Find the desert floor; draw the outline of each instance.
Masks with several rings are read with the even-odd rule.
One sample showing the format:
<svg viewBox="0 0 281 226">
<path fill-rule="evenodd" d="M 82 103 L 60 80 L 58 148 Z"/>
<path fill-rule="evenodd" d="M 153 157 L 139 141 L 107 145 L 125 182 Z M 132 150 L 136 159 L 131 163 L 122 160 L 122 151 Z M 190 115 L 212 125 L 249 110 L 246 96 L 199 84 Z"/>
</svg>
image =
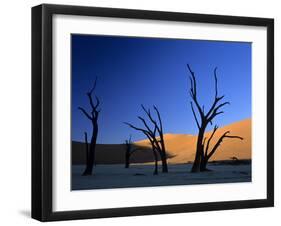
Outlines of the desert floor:
<svg viewBox="0 0 281 226">
<path fill-rule="evenodd" d="M 228 164 L 221 164 L 209 163 L 208 168 L 212 171 L 197 173 L 190 173 L 191 164 L 169 164 L 169 173 L 161 173 L 161 168 L 159 167 L 159 175 L 153 175 L 153 165 L 135 164 L 131 165 L 129 169 L 124 168 L 124 165 L 119 164 L 103 165 L 96 165 L 94 169 L 95 173 L 91 176 L 81 176 L 84 169 L 84 165 L 72 165 L 72 190 L 91 189 L 121 188 L 130 187 L 166 186 L 173 185 L 186 185 L 199 184 L 222 183 L 247 182 L 251 182 L 251 164 L 232 165 Z"/>
</svg>

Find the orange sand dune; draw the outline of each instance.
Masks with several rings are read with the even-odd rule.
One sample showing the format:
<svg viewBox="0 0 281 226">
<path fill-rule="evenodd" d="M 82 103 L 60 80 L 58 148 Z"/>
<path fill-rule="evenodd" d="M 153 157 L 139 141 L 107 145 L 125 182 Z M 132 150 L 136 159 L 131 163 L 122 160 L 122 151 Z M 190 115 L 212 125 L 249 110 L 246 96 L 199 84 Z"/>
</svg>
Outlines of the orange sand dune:
<svg viewBox="0 0 281 226">
<path fill-rule="evenodd" d="M 237 157 L 239 159 L 251 159 L 251 119 L 248 119 L 236 122 L 218 129 L 215 134 L 210 145 L 210 149 L 223 133 L 230 130 L 230 135 L 234 135 L 243 137 L 243 140 L 237 139 L 231 139 L 225 138 L 211 159 L 211 160 L 228 160 L 233 157 Z M 196 141 L 197 137 L 193 135 L 181 134 L 164 134 L 164 137 L 166 148 L 168 155 L 168 163 L 186 163 L 194 160 L 196 145 Z M 117 164 L 124 163 L 125 145 L 121 144 L 97 144 L 96 163 L 99 164 Z M 153 162 L 153 157 L 148 140 L 142 140 L 134 143 L 135 148 L 136 147 L 141 149 L 135 152 L 131 158 L 131 162 L 137 163 Z M 77 142 L 72 142 L 72 164 L 81 164 L 85 163 L 85 144 Z M 206 137 L 210 136 L 211 131 L 206 133 Z"/>
<path fill-rule="evenodd" d="M 243 137 L 243 140 L 237 139 L 231 139 L 225 138 L 215 153 L 210 160 L 229 160 L 230 158 L 235 156 L 239 159 L 251 159 L 251 119 L 247 119 L 242 121 L 237 122 L 218 129 L 215 134 L 210 144 L 210 150 L 214 144 L 225 131 L 230 131 L 230 135 L 235 135 Z M 164 137 L 166 149 L 171 156 L 175 156 L 167 160 L 171 163 L 183 163 L 194 160 L 195 153 L 196 147 L 196 143 L 197 137 L 195 136 L 183 134 L 165 134 Z M 146 140 L 142 140 L 134 143 L 140 146 L 149 146 L 149 142 Z M 210 136 L 211 132 L 206 133 L 206 137 Z"/>
</svg>

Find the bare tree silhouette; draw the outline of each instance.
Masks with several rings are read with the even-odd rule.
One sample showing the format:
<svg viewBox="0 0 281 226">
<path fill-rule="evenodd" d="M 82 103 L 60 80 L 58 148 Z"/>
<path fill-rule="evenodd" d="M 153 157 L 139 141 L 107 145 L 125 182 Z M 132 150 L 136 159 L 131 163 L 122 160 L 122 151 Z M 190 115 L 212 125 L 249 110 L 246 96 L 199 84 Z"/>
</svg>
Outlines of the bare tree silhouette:
<svg viewBox="0 0 281 226">
<path fill-rule="evenodd" d="M 91 108 L 91 112 L 89 113 L 83 108 L 82 107 L 78 107 L 79 110 L 91 121 L 92 127 L 92 136 L 89 151 L 88 149 L 87 154 L 86 167 L 83 173 L 83 175 L 91 175 L 93 170 L 93 167 L 95 162 L 95 158 L 96 144 L 98 133 L 98 119 L 100 111 L 99 107 L 100 103 L 99 97 L 95 96 L 96 102 L 95 104 L 92 97 L 96 87 L 97 81 L 97 77 L 94 82 L 94 84 L 92 88 L 89 92 L 86 93 L 87 97 L 88 97 Z M 88 135 L 85 135 L 85 140 L 87 136 Z"/>
<path fill-rule="evenodd" d="M 209 110 L 205 112 L 204 105 L 200 105 L 197 98 L 197 86 L 196 81 L 195 74 L 192 70 L 189 64 L 186 65 L 189 71 L 191 76 L 189 76 L 190 82 L 190 91 L 189 93 L 192 99 L 190 103 L 192 112 L 198 129 L 198 134 L 196 146 L 196 150 L 194 162 L 192 167 L 191 172 L 195 172 L 206 171 L 207 169 L 206 167 L 209 160 L 213 155 L 216 151 L 222 142 L 224 138 L 235 138 L 243 140 L 243 138 L 239 136 L 233 136 L 229 135 L 231 131 L 226 131 L 217 141 L 211 150 L 209 152 L 210 143 L 219 126 L 215 125 L 213 130 L 209 138 L 205 137 L 205 132 L 208 125 L 213 125 L 212 120 L 213 121 L 215 117 L 225 112 L 221 111 L 221 109 L 224 105 L 231 104 L 228 102 L 222 102 L 224 95 L 220 96 L 218 95 L 217 74 L 217 68 L 214 69 L 215 87 L 215 95 L 214 100 Z M 197 110 L 197 115 L 195 111 L 194 104 Z"/>
<path fill-rule="evenodd" d="M 163 133 L 163 129 L 161 117 L 159 111 L 156 106 L 153 106 L 154 109 L 157 115 L 158 122 L 153 118 L 151 114 L 150 109 L 146 109 L 142 104 L 141 106 L 142 108 L 146 114 L 150 122 L 154 127 L 155 128 L 151 129 L 146 121 L 143 117 L 138 117 L 142 122 L 145 128 L 146 129 L 136 127 L 129 123 L 124 122 L 126 124 L 132 128 L 139 131 L 143 132 L 144 134 L 149 140 L 151 144 L 155 160 L 155 164 L 156 166 L 158 160 L 157 153 L 158 153 L 161 159 L 162 165 L 162 171 L 163 173 L 167 173 L 168 171 L 167 158 L 164 139 Z M 158 133 L 158 137 L 156 136 Z"/>
<path fill-rule="evenodd" d="M 125 140 L 126 149 L 125 154 L 125 168 L 129 168 L 130 164 L 130 158 L 134 152 L 135 154 L 135 152 L 140 149 L 137 148 L 133 148 L 133 145 L 131 139 L 131 134 L 128 140 Z"/>
<path fill-rule="evenodd" d="M 153 135 L 154 137 L 156 132 L 155 128 L 153 134 L 149 134 L 151 133 L 147 130 L 133 126 L 132 124 L 125 122 L 123 123 L 138 131 L 141 131 L 149 140 L 151 145 L 154 158 L 155 167 L 154 168 L 154 175 L 157 175 L 158 173 L 158 158 L 155 144 L 154 143 Z"/>
</svg>

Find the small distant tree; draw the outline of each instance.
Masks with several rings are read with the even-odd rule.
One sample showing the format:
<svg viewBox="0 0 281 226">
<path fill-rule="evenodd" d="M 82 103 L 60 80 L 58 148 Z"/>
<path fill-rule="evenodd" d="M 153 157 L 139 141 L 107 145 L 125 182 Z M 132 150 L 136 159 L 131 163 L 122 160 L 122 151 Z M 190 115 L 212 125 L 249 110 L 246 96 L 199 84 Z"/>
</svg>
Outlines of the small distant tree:
<svg viewBox="0 0 281 226">
<path fill-rule="evenodd" d="M 83 108 L 82 107 L 78 107 L 78 108 L 86 117 L 86 118 L 90 120 L 92 127 L 92 136 L 89 151 L 87 146 L 87 152 L 86 167 L 82 175 L 91 175 L 93 170 L 93 168 L 95 161 L 96 144 L 98 133 L 98 119 L 100 111 L 99 107 L 100 103 L 100 102 L 99 98 L 95 95 L 95 104 L 93 98 L 93 97 L 97 82 L 97 77 L 92 88 L 89 92 L 86 93 L 87 97 L 88 97 L 91 108 L 91 112 L 89 113 Z M 87 139 L 87 135 L 85 132 L 85 139 Z"/>
<path fill-rule="evenodd" d="M 136 148 L 133 148 L 133 145 L 131 140 L 131 136 L 130 135 L 129 139 L 125 140 L 126 149 L 125 152 L 125 168 L 129 168 L 130 164 L 130 159 L 133 153 L 134 153 L 138 150 L 140 149 Z"/>
<path fill-rule="evenodd" d="M 187 63 L 187 67 L 190 73 L 190 91 L 189 93 L 192 99 L 190 103 L 192 112 L 197 126 L 198 128 L 198 132 L 195 157 L 191 171 L 191 172 L 195 172 L 206 171 L 207 164 L 209 160 L 214 154 L 217 150 L 220 145 L 225 138 L 234 138 L 238 139 L 243 140 L 243 138 L 239 136 L 233 136 L 229 135 L 231 131 L 226 131 L 217 141 L 214 145 L 210 150 L 210 143 L 214 136 L 218 128 L 216 124 L 209 138 L 205 136 L 205 132 L 208 125 L 212 125 L 212 123 L 216 116 L 221 115 L 219 114 L 225 113 L 220 109 L 226 105 L 231 103 L 227 102 L 221 102 L 225 95 L 220 96 L 218 95 L 217 74 L 217 68 L 214 69 L 215 87 L 215 95 L 214 100 L 210 107 L 208 111 L 205 111 L 204 106 L 199 104 L 197 96 L 197 87 L 195 74 Z M 197 113 L 195 112 L 195 108 L 197 109 Z"/>
<path fill-rule="evenodd" d="M 146 114 L 150 122 L 153 126 L 153 129 L 149 127 L 148 123 L 146 121 L 143 117 L 137 117 L 140 119 L 144 126 L 144 128 L 139 128 L 129 123 L 125 122 L 127 125 L 136 130 L 140 131 L 149 139 L 152 149 L 155 160 L 155 164 L 156 166 L 158 160 L 157 153 L 158 153 L 161 159 L 162 165 L 162 171 L 163 173 L 167 173 L 168 171 L 167 158 L 164 139 L 162 122 L 160 114 L 156 106 L 153 106 L 154 109 L 156 113 L 158 121 L 154 119 L 152 115 L 151 114 L 150 109 L 146 109 L 142 104 L 141 106 L 142 108 Z"/>
</svg>

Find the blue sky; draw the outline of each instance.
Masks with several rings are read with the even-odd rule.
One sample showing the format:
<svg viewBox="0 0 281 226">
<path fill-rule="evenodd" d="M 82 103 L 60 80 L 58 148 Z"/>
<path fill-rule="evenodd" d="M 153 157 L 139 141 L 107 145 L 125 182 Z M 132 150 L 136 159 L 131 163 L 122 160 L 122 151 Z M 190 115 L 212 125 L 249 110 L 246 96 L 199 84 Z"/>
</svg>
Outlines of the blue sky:
<svg viewBox="0 0 281 226">
<path fill-rule="evenodd" d="M 72 140 L 83 141 L 85 130 L 91 135 L 91 123 L 78 109 L 79 105 L 90 111 L 90 108 L 86 93 L 92 86 L 96 76 L 98 77 L 96 92 L 101 101 L 101 111 L 99 119 L 99 126 L 98 143 L 123 143 L 131 134 L 133 140 L 143 139 L 144 135 L 123 124 L 123 122 L 129 122 L 136 125 L 142 126 L 136 116 L 145 116 L 141 108 L 141 104 L 147 107 L 157 106 L 161 114 L 165 133 L 197 134 L 197 129 L 190 106 L 191 99 L 189 95 L 190 84 L 188 78 L 189 74 L 186 64 L 190 64 L 196 76 L 198 97 L 200 103 L 205 105 L 205 109 L 209 107 L 214 97 L 214 80 L 213 71 L 216 66 L 217 68 L 219 94 L 225 95 L 225 101 L 232 103 L 224 107 L 224 113 L 215 118 L 215 123 L 220 126 L 251 117 L 251 43 L 213 41 L 146 38 L 93 35 L 80 35 L 72 34 L 72 59 Z"/>
</svg>

